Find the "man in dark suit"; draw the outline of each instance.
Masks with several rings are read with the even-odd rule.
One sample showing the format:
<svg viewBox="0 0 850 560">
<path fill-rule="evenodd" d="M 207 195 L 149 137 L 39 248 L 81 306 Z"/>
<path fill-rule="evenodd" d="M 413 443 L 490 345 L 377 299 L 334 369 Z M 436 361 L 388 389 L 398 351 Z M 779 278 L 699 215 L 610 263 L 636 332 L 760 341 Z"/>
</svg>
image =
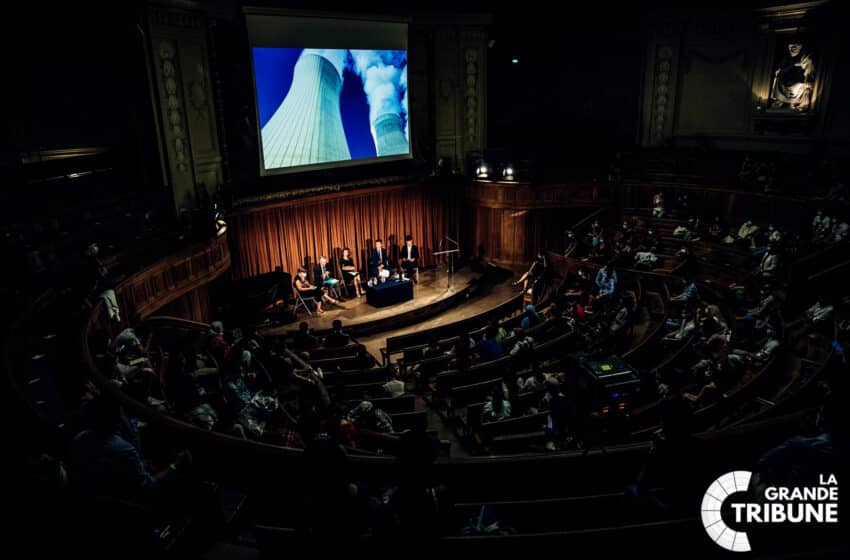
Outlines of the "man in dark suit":
<svg viewBox="0 0 850 560">
<path fill-rule="evenodd" d="M 318 263 L 314 267 L 313 277 L 314 279 L 314 285 L 318 288 L 328 287 L 328 294 L 334 297 L 339 297 L 338 290 L 338 285 L 334 282 L 326 282 L 334 278 L 327 257 L 323 255 L 319 259 Z"/>
<path fill-rule="evenodd" d="M 382 239 L 375 240 L 375 247 L 370 250 L 369 266 L 370 268 L 370 276 L 374 278 L 379 276 L 384 270 L 389 271 L 389 266 L 387 253 L 382 244 Z"/>
<path fill-rule="evenodd" d="M 417 282 L 415 275 L 415 270 L 418 266 L 419 260 L 419 254 L 418 247 L 413 244 L 412 235 L 405 235 L 405 245 L 402 247 L 400 257 L 402 267 L 405 271 L 406 276 Z"/>
<path fill-rule="evenodd" d="M 313 284 L 318 288 L 323 288 L 326 280 L 331 277 L 327 258 L 324 256 L 320 256 L 318 263 L 314 266 L 313 275 Z"/>
</svg>

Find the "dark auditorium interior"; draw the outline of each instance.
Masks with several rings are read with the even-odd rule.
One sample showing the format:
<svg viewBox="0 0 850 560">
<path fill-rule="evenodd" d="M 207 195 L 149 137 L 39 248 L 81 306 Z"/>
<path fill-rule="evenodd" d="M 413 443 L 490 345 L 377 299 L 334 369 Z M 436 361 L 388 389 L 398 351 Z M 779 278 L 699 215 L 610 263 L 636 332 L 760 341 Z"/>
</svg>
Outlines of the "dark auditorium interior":
<svg viewBox="0 0 850 560">
<path fill-rule="evenodd" d="M 850 4 L 842 0 L 661 0 L 505 3 L 474 0 L 352 3 L 333 0 L 83 0 L 8 4 L 2 35 L 6 108 L 0 143 L 0 242 L 3 246 L 0 412 L 5 453 L 2 546 L 6 558 L 272 559 L 301 550 L 404 555 L 426 550 L 465 554 L 562 554 L 573 557 L 848 558 L 850 539 L 842 530 L 841 485 L 850 483 L 850 377 Z"/>
</svg>

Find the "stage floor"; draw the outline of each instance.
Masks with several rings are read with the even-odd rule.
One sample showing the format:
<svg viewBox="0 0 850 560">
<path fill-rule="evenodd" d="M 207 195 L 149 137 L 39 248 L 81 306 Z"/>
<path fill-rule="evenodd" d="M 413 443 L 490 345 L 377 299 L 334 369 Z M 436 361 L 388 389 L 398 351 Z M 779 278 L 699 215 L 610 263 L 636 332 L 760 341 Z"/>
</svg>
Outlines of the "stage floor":
<svg viewBox="0 0 850 560">
<path fill-rule="evenodd" d="M 487 293 L 474 298 L 470 301 L 462 300 L 449 309 L 438 311 L 433 315 L 422 316 L 420 321 L 403 328 L 393 328 L 391 323 L 383 330 L 380 324 L 391 318 L 395 320 L 404 315 L 414 316 L 419 312 L 425 313 L 427 307 L 445 302 L 468 288 L 481 275 L 464 268 L 455 272 L 452 289 L 447 289 L 447 277 L 445 269 L 421 271 L 419 283 L 414 286 L 414 298 L 406 302 L 382 308 L 375 308 L 366 303 L 366 297 L 351 297 L 337 305 L 325 304 L 325 314 L 309 316 L 305 311 L 299 310 L 296 322 L 262 331 L 267 335 L 273 336 L 293 331 L 302 320 L 316 331 L 330 330 L 334 320 L 338 319 L 342 321 L 344 329 L 367 330 L 373 334 L 357 338 L 370 349 L 372 339 L 385 340 L 389 333 L 400 334 L 459 320 L 500 304 L 514 296 L 516 292 L 510 286 L 510 281 L 506 280 L 493 286 Z"/>
</svg>

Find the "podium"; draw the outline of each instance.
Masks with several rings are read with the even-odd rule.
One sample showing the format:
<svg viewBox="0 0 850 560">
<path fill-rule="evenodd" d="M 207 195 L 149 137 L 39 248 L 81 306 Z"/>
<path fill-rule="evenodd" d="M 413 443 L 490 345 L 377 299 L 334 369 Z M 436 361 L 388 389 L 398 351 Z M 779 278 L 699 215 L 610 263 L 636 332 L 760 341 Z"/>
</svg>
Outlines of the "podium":
<svg viewBox="0 0 850 560">
<path fill-rule="evenodd" d="M 440 250 L 432 254 L 435 256 L 447 255 L 448 259 L 447 278 L 447 284 L 446 291 L 453 289 L 453 272 L 454 274 L 453 262 L 454 256 L 460 252 L 458 242 L 447 236 L 440 243 Z M 443 250 L 443 242 L 446 241 L 454 245 L 455 248 Z"/>
</svg>

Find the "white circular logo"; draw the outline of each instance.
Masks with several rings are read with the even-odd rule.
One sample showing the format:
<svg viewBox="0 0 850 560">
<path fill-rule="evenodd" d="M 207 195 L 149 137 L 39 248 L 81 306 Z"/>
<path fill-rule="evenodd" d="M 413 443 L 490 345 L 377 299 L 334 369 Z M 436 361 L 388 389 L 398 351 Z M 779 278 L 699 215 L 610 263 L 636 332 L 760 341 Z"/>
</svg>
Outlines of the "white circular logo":
<svg viewBox="0 0 850 560">
<path fill-rule="evenodd" d="M 727 550 L 738 552 L 747 552 L 751 550 L 746 532 L 732 530 L 722 519 L 721 510 L 723 503 L 733 494 L 747 491 L 752 475 L 751 471 L 734 471 L 725 474 L 716 479 L 709 487 L 704 496 L 701 508 L 701 518 L 707 533 L 718 545 Z"/>
</svg>

